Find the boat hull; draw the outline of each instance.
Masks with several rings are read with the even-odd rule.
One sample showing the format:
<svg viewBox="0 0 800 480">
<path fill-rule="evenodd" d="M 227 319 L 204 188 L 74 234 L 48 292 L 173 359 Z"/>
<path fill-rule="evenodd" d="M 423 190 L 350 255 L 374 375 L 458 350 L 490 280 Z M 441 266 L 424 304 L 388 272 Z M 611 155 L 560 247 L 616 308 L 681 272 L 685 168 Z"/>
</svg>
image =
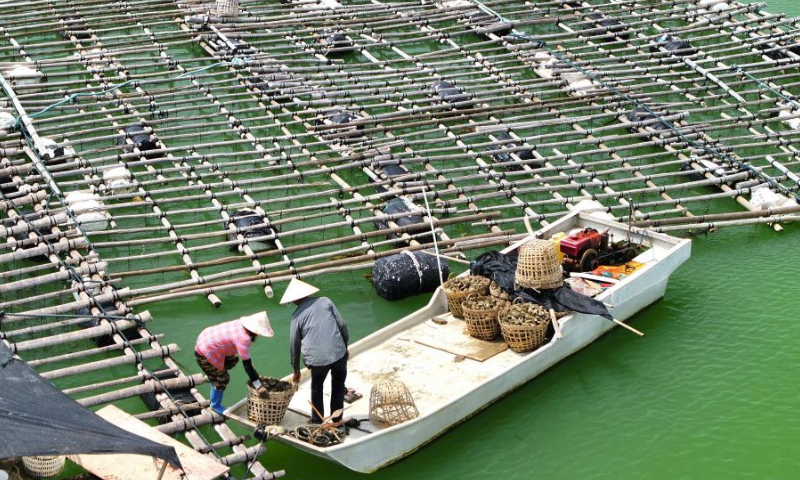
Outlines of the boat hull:
<svg viewBox="0 0 800 480">
<path fill-rule="evenodd" d="M 418 418 L 325 448 L 317 447 L 289 436 L 279 436 L 277 440 L 362 473 L 373 472 L 411 454 L 447 431 L 539 375 L 560 361 L 585 347 L 617 325 L 597 315 L 573 313 L 559 320 L 563 335 L 561 339 L 551 339 L 547 344 L 533 352 L 520 356 L 518 360 L 479 383 L 456 398 L 426 412 Z M 691 244 L 690 240 L 680 240 L 649 232 L 652 241 L 657 245 L 638 258 L 645 265 L 625 280 L 602 292 L 596 299 L 605 302 L 615 319 L 624 321 L 664 296 L 670 275 L 690 257 Z M 434 294 L 426 307 L 363 339 L 351 346 L 351 358 L 377 347 L 389 338 L 433 317 L 447 313 L 447 301 L 440 287 Z M 253 429 L 246 418 L 246 403 L 242 401 L 231 409 L 240 413 L 232 418 Z M 582 226 L 604 226 L 591 218 L 582 218 Z M 559 222 L 562 229 L 570 228 L 571 218 Z"/>
</svg>

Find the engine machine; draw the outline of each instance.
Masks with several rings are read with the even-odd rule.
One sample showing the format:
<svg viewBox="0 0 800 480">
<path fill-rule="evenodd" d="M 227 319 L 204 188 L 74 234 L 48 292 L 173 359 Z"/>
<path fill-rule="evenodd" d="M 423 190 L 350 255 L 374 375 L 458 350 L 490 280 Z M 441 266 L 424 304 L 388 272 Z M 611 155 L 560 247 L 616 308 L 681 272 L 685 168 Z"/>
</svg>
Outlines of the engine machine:
<svg viewBox="0 0 800 480">
<path fill-rule="evenodd" d="M 637 255 L 637 246 L 630 245 L 627 241 L 611 242 L 608 231 L 600 232 L 595 229 L 587 228 L 561 239 L 560 244 L 560 250 L 564 256 L 563 265 L 565 270 L 569 272 L 586 272 L 594 270 L 602 264 L 608 264 L 619 265 L 631 260 Z"/>
</svg>

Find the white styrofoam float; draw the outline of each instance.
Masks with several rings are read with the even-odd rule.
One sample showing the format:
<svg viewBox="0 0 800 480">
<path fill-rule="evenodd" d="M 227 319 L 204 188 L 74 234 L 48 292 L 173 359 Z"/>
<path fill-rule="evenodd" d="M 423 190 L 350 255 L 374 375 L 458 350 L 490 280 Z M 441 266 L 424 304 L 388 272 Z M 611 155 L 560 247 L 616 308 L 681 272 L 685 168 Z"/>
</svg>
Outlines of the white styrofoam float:
<svg viewBox="0 0 800 480">
<path fill-rule="evenodd" d="M 123 166 L 117 166 L 103 171 L 103 180 L 106 184 L 112 193 L 130 193 L 135 189 L 135 185 L 130 181 L 132 176 L 129 170 Z"/>
<path fill-rule="evenodd" d="M 75 191 L 67 193 L 65 197 L 65 202 L 72 211 L 75 216 L 77 221 L 85 231 L 96 231 L 108 229 L 109 224 L 109 216 L 104 208 L 104 204 L 96 193 L 85 191 Z"/>
</svg>

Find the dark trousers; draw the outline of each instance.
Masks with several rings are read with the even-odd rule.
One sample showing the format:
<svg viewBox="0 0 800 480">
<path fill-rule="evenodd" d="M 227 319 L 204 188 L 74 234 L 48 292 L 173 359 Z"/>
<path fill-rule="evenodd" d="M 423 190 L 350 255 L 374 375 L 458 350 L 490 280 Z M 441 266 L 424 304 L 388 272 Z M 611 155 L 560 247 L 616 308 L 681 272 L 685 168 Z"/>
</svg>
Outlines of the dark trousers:
<svg viewBox="0 0 800 480">
<path fill-rule="evenodd" d="M 345 382 L 347 374 L 347 353 L 344 356 L 332 364 L 324 366 L 309 366 L 311 373 L 311 400 L 315 409 L 324 415 L 323 386 L 325 380 L 329 372 L 331 373 L 331 390 L 330 413 L 343 408 L 345 391 Z M 311 423 L 322 423 L 322 418 L 314 411 L 312 411 Z M 332 419 L 333 423 L 341 420 L 342 416 L 340 415 Z"/>
<path fill-rule="evenodd" d="M 196 351 L 195 352 L 196 360 L 201 369 L 206 375 L 209 381 L 217 391 L 224 391 L 230 380 L 228 370 L 230 370 L 237 364 L 239 360 L 238 356 L 231 356 L 225 357 L 225 370 L 221 371 L 216 368 L 206 357 Z"/>
</svg>

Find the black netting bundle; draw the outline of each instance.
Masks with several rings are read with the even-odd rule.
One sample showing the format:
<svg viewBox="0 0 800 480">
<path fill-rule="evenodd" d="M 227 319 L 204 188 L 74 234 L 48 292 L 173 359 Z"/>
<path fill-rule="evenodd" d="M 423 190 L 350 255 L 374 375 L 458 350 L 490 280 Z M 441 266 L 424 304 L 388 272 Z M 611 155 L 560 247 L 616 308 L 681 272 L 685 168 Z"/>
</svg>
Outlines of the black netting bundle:
<svg viewBox="0 0 800 480">
<path fill-rule="evenodd" d="M 230 55 L 247 55 L 257 53 L 256 49 L 238 36 L 229 36 L 227 42 L 220 38 L 212 38 L 208 40 L 209 45 L 221 56 Z"/>
<path fill-rule="evenodd" d="M 511 154 L 516 155 L 521 160 L 530 160 L 534 158 L 532 149 L 528 148 L 522 148 L 521 143 L 505 132 L 495 135 L 497 141 L 503 141 L 504 143 L 487 147 L 486 151 L 491 154 L 495 163 L 509 163 L 515 161 Z M 519 165 L 510 165 L 504 168 L 508 170 L 520 170 L 523 168 Z M 491 153 L 504 149 L 509 149 L 512 148 L 520 148 L 512 152 L 505 152 Z"/>
<path fill-rule="evenodd" d="M 382 166 L 379 170 L 386 178 L 390 178 L 409 174 L 409 172 L 404 166 L 397 164 L 391 164 Z M 384 186 L 380 185 L 376 185 L 375 188 L 376 192 L 381 193 L 388 191 Z"/>
<path fill-rule="evenodd" d="M 171 387 L 169 391 L 172 398 L 179 404 L 188 405 L 198 402 L 189 389 L 183 389 L 179 390 Z M 148 410 L 153 411 L 159 410 L 163 408 L 156 397 L 155 393 L 140 394 L 140 398 L 148 409 Z M 184 410 L 188 416 L 196 416 L 202 413 L 203 409 L 193 409 L 189 408 Z M 157 422 L 162 425 L 171 421 L 169 413 L 161 416 L 157 417 Z M 170 376 L 169 373 L 156 376 L 163 380 L 165 379 L 174 378 L 174 373 Z"/>
<path fill-rule="evenodd" d="M 13 184 L 14 179 L 10 176 L 0 176 L 0 192 L 4 195 L 8 195 L 13 194 L 18 192 L 17 186 Z"/>
<path fill-rule="evenodd" d="M 763 52 L 762 54 L 773 60 L 780 60 L 790 58 L 788 54 L 783 51 L 786 50 L 785 45 L 776 46 L 775 44 L 759 44 L 754 46 Z"/>
<path fill-rule="evenodd" d="M 497 251 L 490 251 L 479 256 L 470 264 L 470 272 L 474 275 L 484 276 L 496 282 L 510 297 L 512 301 L 517 298 L 521 298 L 523 302 L 536 303 L 559 312 L 569 310 L 582 313 L 599 315 L 609 319 L 613 318 L 603 303 L 590 297 L 574 292 L 566 285 L 556 289 L 538 291 L 526 288 L 515 289 L 515 276 L 518 258 L 516 254 L 506 255 Z"/>
<path fill-rule="evenodd" d="M 632 122 L 645 122 L 651 120 L 656 120 L 658 117 L 649 111 L 644 107 L 638 107 L 624 115 L 626 119 Z M 670 127 L 662 121 L 648 124 L 644 127 L 658 131 L 670 130 Z M 635 127 L 631 127 L 630 130 L 634 132 L 638 129 Z"/>
<path fill-rule="evenodd" d="M 322 45 L 325 55 L 329 57 L 342 56 L 358 50 L 351 38 L 342 32 L 335 31 L 333 32 L 326 32 L 324 37 L 319 41 Z"/>
<path fill-rule="evenodd" d="M 502 37 L 510 34 L 514 27 L 514 24 L 509 22 L 502 22 L 497 20 L 496 17 L 484 12 L 481 12 L 470 15 L 468 21 L 473 32 L 481 36 L 487 37 L 491 33 Z"/>
<path fill-rule="evenodd" d="M 323 133 L 334 134 L 338 135 L 345 134 L 344 138 L 349 138 L 361 136 L 364 129 L 364 124 L 354 125 L 347 125 L 350 123 L 360 119 L 360 117 L 353 113 L 345 110 L 333 110 L 324 113 L 324 118 L 316 120 L 316 125 L 321 125 L 325 124 L 332 125 L 344 125 L 340 128 L 334 128 L 323 130 Z"/>
<path fill-rule="evenodd" d="M 272 229 L 266 226 L 261 215 L 254 210 L 247 208 L 243 208 L 236 211 L 231 217 L 234 225 L 240 229 L 247 229 L 242 232 L 245 239 L 250 240 L 272 235 Z M 274 240 L 259 239 L 248 243 L 254 249 L 275 249 L 276 245 Z M 236 236 L 231 234 L 229 240 L 235 240 Z"/>
<path fill-rule="evenodd" d="M 603 42 L 612 42 L 618 37 L 624 40 L 631 38 L 631 34 L 624 31 L 629 27 L 618 20 L 612 18 L 608 18 L 598 13 L 594 13 L 588 16 L 590 18 L 597 21 L 592 25 L 587 25 L 584 30 L 589 30 L 599 28 L 604 28 L 608 30 L 608 34 L 601 34 L 592 37 L 592 40 L 599 40 Z"/>
<path fill-rule="evenodd" d="M 286 100 L 292 96 L 308 91 L 308 88 L 304 87 L 304 82 L 299 78 L 293 75 L 274 71 L 275 70 L 267 71 L 261 72 L 253 72 L 256 74 L 248 78 L 249 83 L 263 94 L 268 95 L 273 99 L 279 101 Z"/>
<path fill-rule="evenodd" d="M 79 328 L 86 329 L 101 326 L 101 321 L 97 317 L 93 316 L 89 309 L 83 308 L 76 311 L 79 317 L 85 316 L 87 320 L 79 324 Z M 92 342 L 99 347 L 105 347 L 115 343 L 112 334 L 97 336 L 92 338 Z M 122 331 L 123 335 L 129 340 L 135 340 L 141 338 L 141 335 L 136 327 L 132 327 Z M 106 302 L 101 302 L 99 306 L 101 311 L 106 312 L 113 312 L 118 309 L 111 300 Z M 91 289 L 92 285 L 87 282 L 86 287 Z"/>
<path fill-rule="evenodd" d="M 410 212 L 415 210 L 415 205 L 403 198 L 396 197 L 388 200 L 382 212 L 387 215 L 393 215 L 401 213 Z M 419 215 L 408 215 L 395 218 L 392 221 L 401 227 L 418 224 L 426 223 L 425 219 Z M 415 238 L 420 243 L 424 244 L 433 242 L 430 234 L 426 234 Z M 379 220 L 374 223 L 377 229 L 385 229 L 389 228 L 387 222 Z M 389 234 L 387 238 L 399 238 L 400 235 L 394 234 Z M 412 234 L 418 234 L 423 232 L 421 231 L 409 232 Z"/>
<path fill-rule="evenodd" d="M 678 56 L 687 56 L 695 54 L 696 50 L 692 45 L 687 42 L 682 40 L 676 36 L 670 35 L 663 35 L 657 39 L 655 45 L 651 46 L 651 51 L 655 52 L 662 48 L 668 52 Z"/>
<path fill-rule="evenodd" d="M 453 104 L 463 102 L 468 102 L 471 98 L 470 94 L 463 93 L 460 89 L 450 82 L 442 80 L 433 85 L 431 88 L 432 92 L 444 103 L 449 103 Z M 469 108 L 473 102 L 459 104 L 453 106 L 457 108 Z"/>
<path fill-rule="evenodd" d="M 449 269 L 446 261 L 441 261 L 442 279 L 439 275 L 437 257 L 418 251 L 412 252 L 406 251 L 401 253 L 387 257 L 380 258 L 375 262 L 372 273 L 372 279 L 375 290 L 381 297 L 390 300 L 399 300 L 410 296 L 433 291 L 449 276 Z"/>
<path fill-rule="evenodd" d="M 79 17 L 67 16 L 63 18 L 63 23 L 58 32 L 63 39 L 69 40 L 71 36 L 75 36 L 78 39 L 82 40 L 91 38 L 91 34 L 88 30 L 88 25 Z"/>
<path fill-rule="evenodd" d="M 122 135 L 117 138 L 117 144 L 124 146 L 127 151 L 132 151 L 132 146 L 126 142 L 126 138 L 130 138 L 134 146 L 143 152 L 157 149 L 158 147 L 155 139 L 151 138 L 151 133 L 147 132 L 141 125 L 133 125 L 124 128 L 125 135 Z"/>
</svg>

